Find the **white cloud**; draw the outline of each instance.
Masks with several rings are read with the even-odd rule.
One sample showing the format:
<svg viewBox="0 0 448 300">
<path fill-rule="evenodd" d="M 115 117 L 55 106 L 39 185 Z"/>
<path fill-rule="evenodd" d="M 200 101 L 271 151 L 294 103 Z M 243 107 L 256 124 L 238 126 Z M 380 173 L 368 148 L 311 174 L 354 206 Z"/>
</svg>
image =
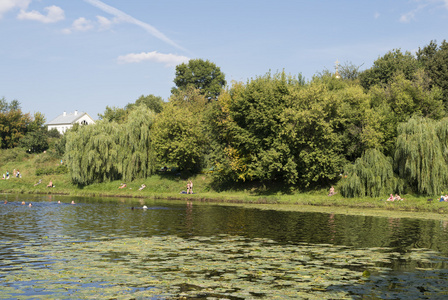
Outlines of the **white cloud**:
<svg viewBox="0 0 448 300">
<path fill-rule="evenodd" d="M 156 51 L 152 51 L 154 52 L 149 52 L 133 53 L 121 56 L 117 59 L 119 63 L 138 63 L 144 61 L 151 61 L 159 63 L 163 63 L 167 67 L 175 66 L 182 63 L 186 62 L 191 59 L 185 56 L 180 56 L 172 54 L 165 54 L 159 53 Z"/>
<path fill-rule="evenodd" d="M 105 17 L 101 16 L 97 16 L 97 21 L 99 25 L 99 29 L 102 30 L 107 30 L 111 28 L 114 22 L 113 22 Z"/>
<path fill-rule="evenodd" d="M 103 11 L 115 16 L 121 21 L 127 22 L 138 26 L 142 28 L 149 33 L 159 39 L 179 49 L 184 50 L 183 48 L 152 26 L 137 19 L 136 19 L 129 15 L 117 9 L 102 2 L 98 0 L 83 0 L 86 2 L 102 10 Z"/>
<path fill-rule="evenodd" d="M 378 19 L 380 17 L 380 13 L 376 12 L 374 15 L 374 19 Z"/>
<path fill-rule="evenodd" d="M 2 18 L 3 14 L 4 14 L 9 11 L 16 8 L 22 9 L 26 9 L 31 2 L 31 0 L 0 0 L 0 18 Z"/>
<path fill-rule="evenodd" d="M 443 8 L 448 9 L 448 0 L 415 0 L 415 2 L 420 3 L 421 3 L 417 8 L 401 15 L 399 20 L 403 23 L 408 23 L 415 19 L 417 14 L 419 13 L 426 8 L 439 9 L 443 7 Z"/>
<path fill-rule="evenodd" d="M 93 29 L 94 27 L 93 22 L 84 18 L 85 17 L 80 17 L 73 22 L 71 27 L 69 28 L 63 29 L 62 32 L 66 34 L 69 34 L 73 32 L 88 31 Z"/>
<path fill-rule="evenodd" d="M 414 11 L 411 11 L 401 15 L 400 19 L 399 19 L 401 23 L 408 23 L 415 18 L 415 14 L 416 10 L 412 10 Z"/>
<path fill-rule="evenodd" d="M 82 17 L 75 20 L 72 25 L 72 29 L 76 31 L 87 31 L 93 29 L 92 21 L 88 20 L 83 17 Z"/>
<path fill-rule="evenodd" d="M 47 11 L 47 14 L 45 15 L 35 10 L 27 12 L 26 11 L 22 9 L 18 15 L 17 18 L 20 20 L 31 20 L 38 21 L 44 23 L 52 23 L 60 21 L 64 19 L 65 17 L 64 11 L 59 7 L 54 5 L 52 6 L 47 7 L 43 10 Z"/>
</svg>

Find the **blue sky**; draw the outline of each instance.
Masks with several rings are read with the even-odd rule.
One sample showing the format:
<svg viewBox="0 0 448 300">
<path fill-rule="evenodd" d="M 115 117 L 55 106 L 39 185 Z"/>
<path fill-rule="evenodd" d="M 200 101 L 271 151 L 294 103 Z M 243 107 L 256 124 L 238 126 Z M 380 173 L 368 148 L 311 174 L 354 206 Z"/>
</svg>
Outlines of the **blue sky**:
<svg viewBox="0 0 448 300">
<path fill-rule="evenodd" d="M 123 107 L 128 103 L 134 102 L 139 96 L 152 94 L 167 99 L 174 84 L 175 66 L 192 58 L 209 59 L 222 69 L 229 84 L 233 81 L 244 81 L 271 72 L 284 71 L 292 75 L 302 74 L 308 79 L 325 69 L 334 70 L 335 61 L 354 63 L 364 69 L 371 67 L 376 59 L 394 48 L 412 52 L 434 40 L 439 43 L 448 37 L 448 0 L 381 0 L 377 1 L 349 0 L 336 1 L 332 0 L 311 1 L 291 0 L 230 0 L 226 1 L 194 0 L 0 0 L 0 98 L 19 101 L 24 112 L 42 112 L 49 122 L 63 112 L 86 111 L 95 119 L 109 106 Z"/>
</svg>

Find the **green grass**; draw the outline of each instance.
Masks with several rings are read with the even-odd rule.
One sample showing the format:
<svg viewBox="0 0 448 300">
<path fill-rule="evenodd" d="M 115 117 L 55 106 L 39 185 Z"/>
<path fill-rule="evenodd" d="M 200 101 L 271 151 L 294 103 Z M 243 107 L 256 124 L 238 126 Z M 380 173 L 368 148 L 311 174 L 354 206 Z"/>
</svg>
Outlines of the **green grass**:
<svg viewBox="0 0 448 300">
<path fill-rule="evenodd" d="M 76 196 L 94 196 L 137 197 L 157 199 L 175 199 L 182 200 L 189 199 L 200 202 L 234 203 L 249 204 L 292 204 L 298 206 L 305 206 L 327 208 L 349 208 L 355 210 L 376 210 L 393 211 L 428 212 L 439 214 L 448 214 L 448 202 L 438 203 L 438 196 L 428 197 L 409 195 L 402 195 L 406 201 L 398 202 L 386 202 L 386 195 L 382 198 L 345 198 L 338 194 L 331 197 L 327 196 L 328 191 L 323 189 L 305 193 L 301 192 L 285 193 L 277 189 L 263 187 L 243 186 L 223 191 L 217 191 L 212 188 L 212 177 L 208 174 L 199 174 L 190 176 L 183 174 L 178 175 L 169 172 L 156 174 L 148 178 L 136 180 L 132 182 L 126 182 L 128 188 L 118 189 L 122 181 L 98 183 L 83 187 L 73 185 L 68 174 L 36 175 L 36 170 L 55 170 L 60 164 L 60 159 L 51 153 L 45 153 L 29 155 L 21 149 L 13 149 L 0 151 L 0 162 L 5 162 L 0 167 L 0 174 L 10 172 L 11 176 L 10 180 L 0 180 L 0 191 L 6 193 L 55 194 L 64 194 Z M 191 195 L 180 194 L 181 190 L 185 192 L 187 180 L 193 180 L 195 194 Z M 13 178 L 13 169 L 20 170 L 23 178 Z M 50 189 L 46 187 L 51 179 L 55 187 Z M 138 190 L 143 183 L 147 186 L 143 191 Z M 40 179 L 42 183 L 36 186 L 33 185 Z M 427 198 L 434 198 L 432 202 L 428 204 Z"/>
</svg>

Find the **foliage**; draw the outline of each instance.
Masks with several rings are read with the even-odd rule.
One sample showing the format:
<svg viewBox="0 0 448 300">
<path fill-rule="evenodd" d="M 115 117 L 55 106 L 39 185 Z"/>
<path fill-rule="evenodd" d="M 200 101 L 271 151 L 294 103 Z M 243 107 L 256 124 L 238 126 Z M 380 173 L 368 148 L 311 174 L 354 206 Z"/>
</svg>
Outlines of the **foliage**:
<svg viewBox="0 0 448 300">
<path fill-rule="evenodd" d="M 345 62 L 345 63 L 339 66 L 339 70 L 338 71 L 342 79 L 349 80 L 354 80 L 358 78 L 360 73 L 359 69 L 360 69 L 361 66 L 357 66 L 350 62 Z"/>
<path fill-rule="evenodd" d="M 373 86 L 379 84 L 387 84 L 397 72 L 403 73 L 406 79 L 410 80 L 419 66 L 417 59 L 409 52 L 402 53 L 400 49 L 394 49 L 376 60 L 371 68 L 359 73 L 360 83 L 365 89 L 369 89 Z"/>
<path fill-rule="evenodd" d="M 448 119 L 444 119 L 437 121 L 426 118 L 414 117 L 399 125 L 398 130 L 397 149 L 395 155 L 395 160 L 400 176 L 408 181 L 408 182 L 418 193 L 432 195 L 439 194 L 446 189 L 448 182 L 448 162 L 447 158 L 448 142 Z"/>
<path fill-rule="evenodd" d="M 47 132 L 47 136 L 50 138 L 61 138 L 62 136 L 60 132 L 55 128 L 53 128 Z"/>
<path fill-rule="evenodd" d="M 244 83 L 236 82 L 226 90 L 224 75 L 216 65 L 207 60 L 195 59 L 176 67 L 175 85 L 168 103 L 153 95 L 143 96 L 122 108 L 108 107 L 101 117 L 104 122 L 95 129 L 77 129 L 51 144 L 59 155 L 66 153 L 73 182 L 84 185 L 96 182 L 122 179 L 127 181 L 148 176 L 157 167 L 168 165 L 192 172 L 198 172 L 205 167 L 215 175 L 215 183 L 246 183 L 262 186 L 283 186 L 281 190 L 312 189 L 337 183 L 339 174 L 345 165 L 360 178 L 346 181 L 346 195 L 373 195 L 403 189 L 394 175 L 378 173 L 376 166 L 366 166 L 366 161 L 377 159 L 389 172 L 390 156 L 395 158 L 392 171 L 398 172 L 409 188 L 423 194 L 432 193 L 447 187 L 445 175 L 439 177 L 440 181 L 430 184 L 429 169 L 439 170 L 443 165 L 438 153 L 445 153 L 441 125 L 447 115 L 448 91 L 447 75 L 448 45 L 444 40 L 440 46 L 432 42 L 418 51 L 416 58 L 408 51 L 393 50 L 378 58 L 370 69 L 360 72 L 360 66 L 347 63 L 339 68 L 340 79 L 326 69 L 307 83 L 300 73 L 296 78 L 282 72 L 256 77 Z M 1 147 L 13 147 L 26 133 L 42 127 L 42 118 L 37 116 L 26 123 L 23 131 L 18 130 L 2 141 Z M 7 103 L 4 99 L 0 102 L 0 112 L 7 113 L 20 108 L 18 102 Z M 417 130 L 426 126 L 415 124 L 420 117 L 435 126 L 436 134 Z M 414 131 L 401 129 L 408 121 L 416 126 Z M 9 132 L 9 127 L 3 127 L 0 113 L 0 132 Z M 22 146 L 28 144 L 33 133 L 23 139 Z M 389 187 L 382 181 L 385 177 L 392 178 Z M 441 142 L 440 149 L 432 146 Z M 403 139 L 413 141 L 406 145 Z M 422 169 L 421 161 L 426 167 Z"/>
<path fill-rule="evenodd" d="M 333 126 L 341 141 L 344 155 L 346 159 L 352 161 L 361 156 L 366 149 L 375 148 L 384 150 L 384 144 L 386 137 L 384 130 L 386 127 L 384 123 L 385 116 L 380 109 L 373 109 L 370 95 L 365 93 L 360 85 L 354 85 L 348 84 L 343 87 L 333 92 L 333 96 L 337 104 L 335 106 L 336 112 L 333 118 Z"/>
<path fill-rule="evenodd" d="M 118 126 L 115 122 L 99 121 L 92 125 L 79 127 L 78 131 L 71 131 L 66 133 L 66 151 L 64 156 L 64 160 L 68 166 L 73 183 L 81 185 L 117 179 L 120 178 L 117 163 L 120 163 L 118 155 L 118 139 L 119 131 Z"/>
<path fill-rule="evenodd" d="M 171 97 L 170 101 L 156 118 L 153 129 L 153 134 L 154 146 L 158 161 L 161 165 L 172 164 L 183 170 L 196 171 L 200 170 L 203 163 L 206 140 L 206 136 L 204 133 L 204 110 L 206 109 L 207 101 L 200 91 L 190 87 L 185 90 L 179 92 Z"/>
<path fill-rule="evenodd" d="M 33 131 L 26 133 L 26 135 L 20 140 L 19 145 L 24 148 L 30 153 L 40 153 L 48 149 L 49 145 L 47 136 L 47 132 L 43 130 L 36 130 L 38 131 Z"/>
<path fill-rule="evenodd" d="M 4 163 L 11 162 L 18 162 L 28 157 L 29 155 L 25 152 L 23 148 L 15 147 L 17 148 L 7 149 L 0 149 L 0 165 L 3 165 Z"/>
<path fill-rule="evenodd" d="M 55 168 L 51 167 L 43 168 L 37 168 L 35 172 L 36 177 L 37 176 L 46 175 L 57 175 L 64 174 L 68 173 L 68 169 L 66 165 L 61 165 Z"/>
<path fill-rule="evenodd" d="M 131 110 L 127 122 L 123 124 L 119 133 L 118 141 L 121 149 L 118 151 L 120 164 L 118 166 L 118 171 L 122 174 L 122 178 L 126 181 L 130 181 L 136 178 L 141 177 L 145 178 L 153 173 L 155 165 L 155 157 L 152 142 L 152 129 L 154 118 L 154 112 L 144 105 L 140 105 Z"/>
<path fill-rule="evenodd" d="M 344 197 L 376 197 L 396 192 L 401 193 L 403 189 L 402 183 L 400 181 L 397 176 L 394 175 L 392 158 L 386 156 L 376 149 L 369 149 L 364 152 L 364 154 L 353 163 L 347 164 L 344 169 L 343 177 L 339 185 L 341 193 Z"/>
<path fill-rule="evenodd" d="M 119 124 L 102 120 L 93 125 L 79 127 L 66 133 L 66 145 L 65 160 L 67 163 L 73 183 L 81 185 L 86 185 L 95 182 L 109 181 L 118 179 L 131 180 L 135 178 L 148 176 L 152 173 L 154 161 L 152 153 L 150 131 L 152 124 L 153 116 L 153 112 L 144 106 L 139 106 L 130 111 L 129 118 L 123 124 Z"/>
<path fill-rule="evenodd" d="M 444 103 L 448 108 L 448 43 L 444 40 L 439 47 L 436 41 L 431 41 L 428 45 L 421 49 L 417 50 L 417 59 L 421 62 L 424 67 L 426 72 L 431 80 L 431 86 L 435 86 L 441 89 L 443 93 L 444 97 Z"/>
<path fill-rule="evenodd" d="M 20 247 L 24 263 L 20 268 L 14 267 L 14 259 L 5 260 L 4 264 L 10 270 L 2 277 L 0 297 L 6 299 L 14 298 L 18 294 L 31 298 L 37 292 L 28 290 L 29 282 L 36 282 L 36 288 L 45 289 L 46 298 L 61 299 L 83 299 L 98 295 L 102 298 L 171 299 L 253 299 L 260 298 L 283 299 L 389 299 L 392 290 L 395 299 L 417 299 L 421 298 L 442 299 L 446 296 L 446 280 L 447 272 L 443 267 L 448 262 L 443 252 L 420 247 L 424 235 L 432 236 L 435 232 L 436 238 L 431 238 L 432 244 L 443 244 L 442 230 L 434 231 L 435 221 L 426 226 L 418 226 L 419 222 L 388 218 L 369 218 L 334 215 L 311 221 L 302 217 L 287 217 L 278 224 L 271 224 L 275 228 L 282 228 L 280 224 L 288 227 L 288 231 L 276 239 L 296 238 L 312 234 L 329 243 L 289 242 L 262 237 L 253 238 L 242 235 L 209 234 L 217 226 L 213 223 L 219 215 L 215 213 L 206 214 L 201 225 L 190 228 L 188 213 L 186 224 L 190 232 L 199 227 L 205 228 L 208 234 L 185 238 L 169 234 L 173 229 L 164 226 L 170 219 L 155 225 L 143 217 L 149 215 L 134 212 L 132 222 L 148 224 L 153 232 L 168 231 L 161 234 L 152 234 L 145 237 L 91 238 L 86 242 L 85 234 L 73 237 L 72 233 L 55 237 L 51 232 L 41 236 L 33 235 L 26 240 L 14 239 L 7 244 L 13 249 Z M 102 227 L 114 228 L 114 220 L 134 228 L 137 224 L 128 225 L 128 216 L 120 214 L 120 219 L 114 216 Z M 414 247 L 406 251 L 391 244 L 395 241 L 412 243 Z M 45 268 L 36 269 L 31 262 L 36 256 Z M 401 272 L 396 262 L 406 260 L 407 272 Z M 394 231 L 412 233 L 396 237 Z M 272 212 L 273 219 L 286 214 Z M 363 241 L 367 246 L 353 247 Z M 234 218 L 239 226 L 246 223 Z M 56 222 L 52 217 L 57 214 L 50 214 L 50 222 Z M 88 227 L 80 224 L 81 231 Z M 260 220 L 260 224 L 264 225 L 267 220 Z M 227 219 L 229 226 L 235 225 Z"/>
<path fill-rule="evenodd" d="M 324 83 L 317 81 L 305 86 L 293 77 L 287 76 L 283 72 L 274 75 L 268 74 L 249 81 L 246 85 L 240 84 L 234 84 L 231 90 L 223 94 L 218 100 L 221 112 L 220 122 L 214 124 L 218 140 L 222 140 L 225 145 L 224 153 L 226 160 L 221 159 L 217 167 L 221 173 L 227 174 L 233 172 L 239 180 L 283 181 L 290 185 L 312 186 L 322 184 L 334 178 L 342 166 L 344 159 L 341 153 L 341 143 L 333 127 L 338 105 L 336 100 L 326 88 Z"/>
<path fill-rule="evenodd" d="M 127 113 L 126 109 L 121 108 L 113 106 L 113 107 L 106 106 L 106 110 L 105 110 L 104 114 L 98 114 L 100 120 L 105 120 L 111 122 L 115 122 L 119 124 L 123 123 L 127 118 Z"/>
<path fill-rule="evenodd" d="M 73 127 L 71 128 L 64 133 L 66 134 L 63 135 L 53 143 L 53 147 L 56 153 L 59 157 L 63 157 L 64 153 L 65 155 L 66 145 L 66 140 L 67 132 L 69 131 L 73 131 Z"/>
<path fill-rule="evenodd" d="M 134 108 L 140 105 L 144 105 L 154 112 L 156 113 L 160 113 L 163 109 L 164 102 L 162 98 L 152 95 L 148 95 L 146 96 L 142 95 L 134 102 L 136 103 L 130 103 L 126 105 L 125 110 L 129 110 Z"/>
<path fill-rule="evenodd" d="M 27 131 L 27 127 L 32 121 L 32 120 L 29 114 L 23 114 L 20 108 L 20 103 L 16 100 L 14 100 L 9 103 L 3 98 L 0 101 L 0 147 L 3 149 L 16 147 L 18 144 L 20 139 L 25 135 Z"/>
<path fill-rule="evenodd" d="M 176 86 L 172 88 L 171 93 L 175 94 L 180 91 L 187 89 L 189 86 L 199 90 L 201 94 L 205 96 L 208 99 L 216 99 L 221 92 L 221 89 L 226 85 L 225 76 L 216 65 L 208 60 L 196 59 L 192 59 L 187 64 L 185 63 L 176 66 L 176 72 L 174 82 Z"/>
</svg>

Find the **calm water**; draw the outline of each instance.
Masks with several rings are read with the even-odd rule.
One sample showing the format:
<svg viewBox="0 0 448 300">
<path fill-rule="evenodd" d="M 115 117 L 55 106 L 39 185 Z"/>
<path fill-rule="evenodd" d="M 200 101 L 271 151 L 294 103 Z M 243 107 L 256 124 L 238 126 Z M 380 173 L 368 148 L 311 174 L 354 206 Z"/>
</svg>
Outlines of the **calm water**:
<svg viewBox="0 0 448 300">
<path fill-rule="evenodd" d="M 60 196 L 1 195 L 0 200 L 0 287 L 8 285 L 2 280 L 8 273 L 23 265 L 48 263 L 45 259 L 40 260 L 23 249 L 30 246 L 30 241 L 44 240 L 50 243 L 68 243 L 91 242 L 98 240 L 132 237 L 174 236 L 185 239 L 193 237 L 213 237 L 224 235 L 243 237 L 249 240 L 263 238 L 287 245 L 302 243 L 317 244 L 331 244 L 337 246 L 349 246 L 357 249 L 364 248 L 387 247 L 403 255 L 416 248 L 431 249 L 444 257 L 448 257 L 448 223 L 434 220 L 402 219 L 362 216 L 353 216 L 318 213 L 284 212 L 208 204 L 196 204 L 188 205 L 184 202 L 172 201 L 149 201 L 130 199 L 79 198 Z M 421 266 L 408 260 L 398 259 L 387 265 L 395 271 L 413 271 Z M 436 265 L 440 269 L 446 268 L 445 263 Z M 140 209 L 144 204 L 148 206 L 148 210 Z M 24 294 L 33 295 L 33 291 L 29 290 Z M 76 205 L 71 205 L 70 201 L 75 201 Z M 2 204 L 6 199 L 8 204 Z M 27 205 L 21 205 L 22 200 Z M 27 206 L 32 202 L 32 207 Z"/>
</svg>

